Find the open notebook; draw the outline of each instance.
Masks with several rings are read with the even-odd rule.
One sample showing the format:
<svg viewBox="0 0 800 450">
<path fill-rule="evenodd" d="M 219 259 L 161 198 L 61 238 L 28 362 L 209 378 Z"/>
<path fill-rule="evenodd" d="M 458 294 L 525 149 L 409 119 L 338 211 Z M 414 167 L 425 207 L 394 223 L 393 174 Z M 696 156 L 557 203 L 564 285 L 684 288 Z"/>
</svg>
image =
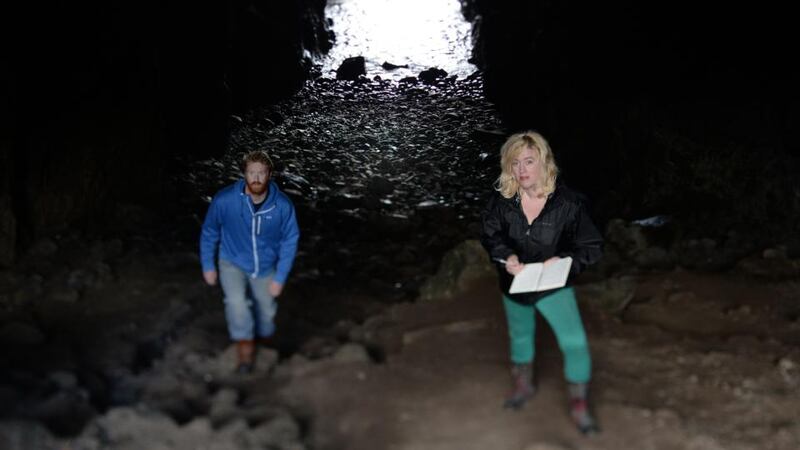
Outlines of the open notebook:
<svg viewBox="0 0 800 450">
<path fill-rule="evenodd" d="M 534 292 L 563 287 L 566 283 L 572 263 L 572 257 L 566 257 L 545 266 L 543 263 L 526 264 L 522 271 L 514 277 L 509 291 L 511 294 L 527 292 Z"/>
</svg>

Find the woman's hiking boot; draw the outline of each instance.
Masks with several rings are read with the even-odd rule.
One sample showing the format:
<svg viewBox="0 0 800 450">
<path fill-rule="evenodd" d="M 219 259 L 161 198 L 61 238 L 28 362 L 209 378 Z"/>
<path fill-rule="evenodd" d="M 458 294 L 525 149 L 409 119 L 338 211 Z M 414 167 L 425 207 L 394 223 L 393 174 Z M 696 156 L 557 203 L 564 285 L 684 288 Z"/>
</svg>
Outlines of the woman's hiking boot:
<svg viewBox="0 0 800 450">
<path fill-rule="evenodd" d="M 599 433 L 599 429 L 591 412 L 588 399 L 588 384 L 585 383 L 577 384 L 570 383 L 568 387 L 569 397 L 569 409 L 571 418 L 580 432 L 584 435 L 591 435 Z"/>
<path fill-rule="evenodd" d="M 504 408 L 511 409 L 520 409 L 525 403 L 529 399 L 535 394 L 535 387 L 533 383 L 533 371 L 531 363 L 525 364 L 513 364 L 511 369 L 512 381 L 512 391 L 510 395 L 504 402 Z"/>
</svg>

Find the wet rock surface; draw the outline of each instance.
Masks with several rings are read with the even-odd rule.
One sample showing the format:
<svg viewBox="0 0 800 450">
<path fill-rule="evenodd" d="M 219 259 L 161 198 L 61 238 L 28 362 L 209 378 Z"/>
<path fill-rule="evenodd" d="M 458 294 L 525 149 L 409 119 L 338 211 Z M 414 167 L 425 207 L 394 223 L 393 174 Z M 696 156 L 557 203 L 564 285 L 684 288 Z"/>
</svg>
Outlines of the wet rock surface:
<svg viewBox="0 0 800 450">
<path fill-rule="evenodd" d="M 223 159 L 192 162 L 178 196 L 187 202 L 183 209 L 195 212 L 194 227 L 205 212 L 205 203 L 216 190 L 238 178 L 238 159 L 243 152 L 265 148 L 273 157 L 277 166 L 277 182 L 295 203 L 303 235 L 293 275 L 294 288 L 301 301 L 288 307 L 308 310 L 299 314 L 328 327 L 341 318 L 362 319 L 369 305 L 348 305 L 336 296 L 344 281 L 349 296 L 368 294 L 381 304 L 415 298 L 423 280 L 434 272 L 443 253 L 465 239 L 477 237 L 479 212 L 497 174 L 497 153 L 504 134 L 492 106 L 481 97 L 482 82 L 478 75 L 462 80 L 437 78 L 431 85 L 379 80 L 346 82 L 322 78 L 308 84 L 298 95 L 284 103 L 233 119 L 235 127 L 230 144 L 230 153 Z"/>
</svg>

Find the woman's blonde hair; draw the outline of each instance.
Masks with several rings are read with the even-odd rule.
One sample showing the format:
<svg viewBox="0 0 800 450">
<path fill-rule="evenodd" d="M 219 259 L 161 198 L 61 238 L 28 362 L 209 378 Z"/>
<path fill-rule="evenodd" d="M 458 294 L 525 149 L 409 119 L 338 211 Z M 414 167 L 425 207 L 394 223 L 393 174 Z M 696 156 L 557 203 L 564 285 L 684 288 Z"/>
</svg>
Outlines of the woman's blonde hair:
<svg viewBox="0 0 800 450">
<path fill-rule="evenodd" d="M 554 191 L 556 179 L 559 171 L 548 143 L 542 135 L 532 130 L 511 135 L 501 147 L 501 173 L 495 184 L 495 188 L 506 198 L 510 198 L 518 193 L 519 185 L 512 175 L 512 163 L 524 149 L 529 148 L 537 154 L 541 170 L 537 190 L 539 195 L 548 195 Z"/>
</svg>

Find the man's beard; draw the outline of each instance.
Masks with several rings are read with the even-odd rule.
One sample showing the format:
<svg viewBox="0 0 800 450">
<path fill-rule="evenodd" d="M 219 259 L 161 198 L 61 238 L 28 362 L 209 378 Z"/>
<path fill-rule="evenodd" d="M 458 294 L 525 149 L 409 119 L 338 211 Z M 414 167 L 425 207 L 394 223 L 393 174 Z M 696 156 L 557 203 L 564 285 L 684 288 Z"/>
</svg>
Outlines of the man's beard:
<svg viewBox="0 0 800 450">
<path fill-rule="evenodd" d="M 267 185 L 266 183 L 262 183 L 252 182 L 253 183 L 248 183 L 248 189 L 252 195 L 261 195 L 265 193 L 267 189 Z"/>
</svg>

